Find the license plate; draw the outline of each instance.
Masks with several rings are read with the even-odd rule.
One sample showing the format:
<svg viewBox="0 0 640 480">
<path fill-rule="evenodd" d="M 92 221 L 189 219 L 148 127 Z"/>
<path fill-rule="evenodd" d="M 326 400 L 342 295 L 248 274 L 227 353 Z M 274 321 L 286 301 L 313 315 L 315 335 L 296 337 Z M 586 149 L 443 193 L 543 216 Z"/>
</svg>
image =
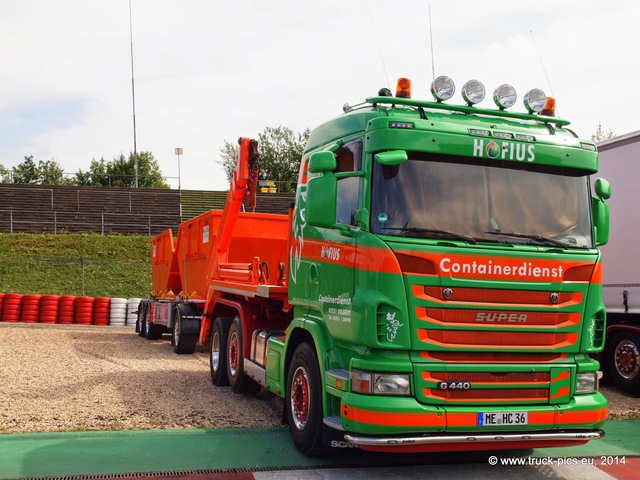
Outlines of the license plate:
<svg viewBox="0 0 640 480">
<path fill-rule="evenodd" d="M 478 412 L 477 421 L 477 426 L 501 426 L 524 425 L 528 425 L 528 412 L 524 411 L 498 411 L 496 412 Z"/>
</svg>

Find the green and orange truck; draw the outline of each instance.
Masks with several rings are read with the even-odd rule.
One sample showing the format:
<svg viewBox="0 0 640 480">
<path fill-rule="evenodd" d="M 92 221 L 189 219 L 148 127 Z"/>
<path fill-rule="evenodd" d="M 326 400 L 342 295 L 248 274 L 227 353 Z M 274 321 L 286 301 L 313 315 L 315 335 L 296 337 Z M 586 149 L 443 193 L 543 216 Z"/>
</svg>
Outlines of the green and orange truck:
<svg viewBox="0 0 640 480">
<path fill-rule="evenodd" d="M 438 77 L 430 87 L 434 100 L 412 99 L 410 79 L 400 79 L 395 96 L 387 87 L 312 131 L 301 162 L 299 180 L 289 215 L 243 212 L 242 205 L 254 206 L 259 166 L 258 142 L 241 137 L 237 164 L 224 210 L 213 210 L 181 224 L 175 239 L 171 229 L 151 239 L 153 292 L 138 308 L 138 334 L 153 340 L 170 331 L 176 353 L 192 353 L 198 344 L 209 345 L 212 384 L 229 385 L 235 393 L 248 393 L 262 387 L 284 399 L 284 415 L 296 447 L 309 456 L 333 448 L 356 448 L 385 452 L 416 452 L 515 449 L 583 444 L 601 437 L 608 403 L 599 390 L 599 363 L 591 357 L 603 349 L 606 317 L 602 299 L 602 271 L 598 247 L 608 241 L 610 188 L 606 180 L 590 178 L 598 169 L 596 144 L 580 138 L 568 128 L 569 122 L 554 115 L 554 101 L 535 88 L 523 96 L 527 112 L 508 111 L 518 96 L 510 85 L 501 85 L 494 92 L 495 109 L 476 105 L 485 97 L 484 85 L 473 79 L 462 87 L 463 104 L 449 101 L 456 88 L 449 77 Z"/>
</svg>

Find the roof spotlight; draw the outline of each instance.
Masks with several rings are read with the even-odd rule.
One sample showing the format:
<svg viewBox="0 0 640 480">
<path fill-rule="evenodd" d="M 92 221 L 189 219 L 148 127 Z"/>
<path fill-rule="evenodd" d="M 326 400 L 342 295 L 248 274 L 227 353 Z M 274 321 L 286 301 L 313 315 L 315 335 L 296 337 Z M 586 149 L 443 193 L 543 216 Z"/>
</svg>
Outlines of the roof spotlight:
<svg viewBox="0 0 640 480">
<path fill-rule="evenodd" d="M 439 76 L 432 82 L 431 87 L 431 91 L 435 99 L 439 102 L 444 101 L 450 99 L 454 95 L 455 91 L 455 85 L 452 79 L 446 76 Z"/>
<path fill-rule="evenodd" d="M 545 107 L 547 99 L 546 95 L 541 89 L 535 88 L 526 93 L 524 97 L 524 104 L 529 113 L 538 113 Z"/>
<path fill-rule="evenodd" d="M 462 95 L 465 102 L 470 106 L 476 104 L 480 102 L 484 99 L 485 95 L 485 88 L 483 84 L 479 81 L 474 79 L 469 81 L 465 83 L 462 89 Z"/>
<path fill-rule="evenodd" d="M 514 105 L 517 99 L 517 94 L 515 90 L 512 86 L 507 84 L 503 84 L 495 89 L 493 96 L 494 101 L 498 107 L 502 110 L 509 108 Z"/>
</svg>

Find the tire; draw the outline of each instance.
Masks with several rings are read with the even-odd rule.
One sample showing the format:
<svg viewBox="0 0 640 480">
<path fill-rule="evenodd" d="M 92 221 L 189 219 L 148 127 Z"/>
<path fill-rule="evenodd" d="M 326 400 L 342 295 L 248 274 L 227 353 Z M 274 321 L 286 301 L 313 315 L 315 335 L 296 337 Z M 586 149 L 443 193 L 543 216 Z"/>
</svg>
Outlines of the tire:
<svg viewBox="0 0 640 480">
<path fill-rule="evenodd" d="M 139 305 L 138 310 L 136 324 L 136 331 L 140 337 L 146 337 L 146 321 L 147 301 L 141 301 Z"/>
<path fill-rule="evenodd" d="M 165 327 L 161 325 L 158 325 L 149 321 L 149 317 L 145 321 L 146 336 L 147 340 L 156 340 L 161 339 L 162 335 L 165 331 Z"/>
<path fill-rule="evenodd" d="M 322 390 L 320 372 L 315 351 L 311 343 L 301 343 L 295 350 L 288 370 L 285 401 L 286 417 L 292 439 L 299 451 L 305 455 L 318 455 L 326 452 L 323 440 L 323 433 L 325 428 L 323 421 Z"/>
<path fill-rule="evenodd" d="M 229 379 L 227 373 L 227 357 L 226 355 L 229 330 L 232 319 L 227 317 L 217 317 L 214 321 L 211 331 L 209 342 L 210 373 L 213 386 L 229 386 Z"/>
<path fill-rule="evenodd" d="M 614 334 L 611 338 L 607 340 L 606 361 L 610 378 L 617 387 L 624 391 L 633 395 L 640 395 L 640 335 L 630 332 L 622 331 Z"/>
<path fill-rule="evenodd" d="M 244 373 L 243 342 L 241 320 L 237 314 L 231 322 L 227 339 L 226 358 L 226 369 L 228 381 L 233 391 L 238 394 L 255 393 L 260 390 L 260 386 Z"/>
<path fill-rule="evenodd" d="M 198 338 L 197 334 L 191 333 L 187 334 L 185 333 L 181 333 L 182 328 L 181 321 L 181 314 L 179 308 L 174 308 L 174 322 L 172 334 L 172 343 L 175 354 L 191 354 L 195 352 L 197 342 Z"/>
</svg>

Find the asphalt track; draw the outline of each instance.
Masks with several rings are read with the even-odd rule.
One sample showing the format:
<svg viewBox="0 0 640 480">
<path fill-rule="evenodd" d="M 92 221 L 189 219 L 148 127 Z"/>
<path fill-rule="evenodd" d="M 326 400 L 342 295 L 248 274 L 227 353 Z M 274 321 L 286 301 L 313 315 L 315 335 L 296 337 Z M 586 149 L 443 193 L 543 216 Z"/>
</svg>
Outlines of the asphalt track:
<svg viewBox="0 0 640 480">
<path fill-rule="evenodd" d="M 458 479 L 463 477 L 492 479 L 507 478 L 531 479 L 538 478 L 567 479 L 640 479 L 640 420 L 632 421 L 606 421 L 604 428 L 606 437 L 579 447 L 531 450 L 524 452 L 472 452 L 468 453 L 393 455 L 374 454 L 350 449 L 341 455 L 311 458 L 300 455 L 292 443 L 287 428 L 243 429 L 122 431 L 71 432 L 0 435 L 0 479 L 122 479 L 127 478 L 163 480 L 173 479 L 206 480 L 353 479 Z"/>
</svg>

